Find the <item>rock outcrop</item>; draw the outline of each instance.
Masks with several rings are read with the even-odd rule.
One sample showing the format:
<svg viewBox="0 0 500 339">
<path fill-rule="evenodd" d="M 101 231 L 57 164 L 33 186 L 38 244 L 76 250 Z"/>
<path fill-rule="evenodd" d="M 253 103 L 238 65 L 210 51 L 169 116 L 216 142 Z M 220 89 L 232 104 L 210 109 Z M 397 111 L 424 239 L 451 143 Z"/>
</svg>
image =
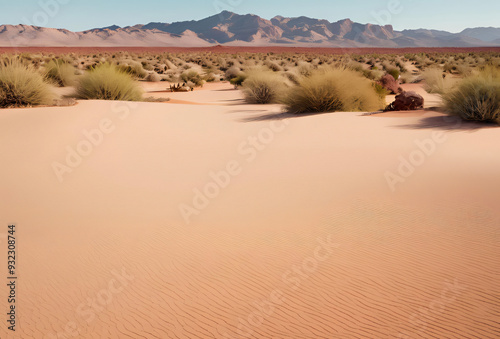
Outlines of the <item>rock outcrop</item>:
<svg viewBox="0 0 500 339">
<path fill-rule="evenodd" d="M 384 111 L 398 111 L 415 110 L 422 109 L 424 104 L 424 98 L 417 93 L 412 91 L 404 92 L 397 95 L 394 102 L 389 105 Z"/>
<path fill-rule="evenodd" d="M 402 92 L 403 91 L 398 81 L 394 79 L 395 78 L 391 75 L 389 74 L 385 74 L 379 81 L 380 85 L 390 92 L 390 94 L 397 94 Z"/>
</svg>

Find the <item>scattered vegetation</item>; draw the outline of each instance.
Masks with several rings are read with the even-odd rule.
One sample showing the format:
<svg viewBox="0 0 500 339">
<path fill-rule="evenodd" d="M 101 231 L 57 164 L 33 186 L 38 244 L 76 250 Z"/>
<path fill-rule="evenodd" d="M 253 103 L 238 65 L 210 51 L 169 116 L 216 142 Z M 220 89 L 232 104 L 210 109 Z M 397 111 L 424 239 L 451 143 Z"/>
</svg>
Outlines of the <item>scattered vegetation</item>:
<svg viewBox="0 0 500 339">
<path fill-rule="evenodd" d="M 230 80 L 230 83 L 236 87 L 238 87 L 242 86 L 244 81 L 247 79 L 247 75 L 243 73 L 235 77 Z"/>
<path fill-rule="evenodd" d="M 118 69 L 123 72 L 127 73 L 137 78 L 142 79 L 146 78 L 148 74 L 141 64 L 137 62 L 129 62 L 129 64 L 121 65 L 118 66 Z"/>
<path fill-rule="evenodd" d="M 51 91 L 50 85 L 45 82 L 43 76 L 35 70 L 33 66 L 22 63 L 19 59 L 5 60 L 0 64 L 0 107 L 4 108 L 13 107 L 22 107 L 51 104 L 54 97 Z"/>
<path fill-rule="evenodd" d="M 383 92 L 377 92 L 371 81 L 365 78 L 357 72 L 349 69 L 336 68 L 338 69 L 328 69 L 315 71 L 308 77 L 303 78 L 298 86 L 292 88 L 283 100 L 287 110 L 292 113 L 334 112 L 337 111 L 374 111 L 383 108 L 385 105 Z"/>
<path fill-rule="evenodd" d="M 390 69 L 386 72 L 389 74 L 396 80 L 398 80 L 400 76 L 400 70 L 395 68 L 391 68 L 393 69 Z"/>
<path fill-rule="evenodd" d="M 122 70 L 111 64 L 102 64 L 83 75 L 77 86 L 77 96 L 82 99 L 118 100 L 127 101 L 142 101 L 142 91 L 130 75 L 130 74 Z"/>
<path fill-rule="evenodd" d="M 283 94 L 284 88 L 283 79 L 279 76 L 270 71 L 260 70 L 262 71 L 255 71 L 248 75 L 248 78 L 242 83 L 243 87 L 243 92 L 248 103 L 257 104 L 262 104 L 277 103 Z"/>
<path fill-rule="evenodd" d="M 147 75 L 149 76 L 146 77 L 146 81 L 153 82 L 157 82 L 161 81 L 161 76 L 154 72 Z"/>
<path fill-rule="evenodd" d="M 201 87 L 203 86 L 205 82 L 203 78 L 198 72 L 194 70 L 189 70 L 191 71 L 186 71 L 180 75 L 183 82 L 187 83 L 189 87 Z"/>
<path fill-rule="evenodd" d="M 45 72 L 46 78 L 56 83 L 59 87 L 73 86 L 76 82 L 76 78 L 75 67 L 72 65 L 67 63 L 60 59 L 55 59 L 50 61 L 45 66 Z"/>
<path fill-rule="evenodd" d="M 456 83 L 456 80 L 448 76 L 441 70 L 437 68 L 431 68 L 422 73 L 423 78 L 426 82 L 424 88 L 428 93 L 439 94 L 443 95 L 451 90 Z"/>
<path fill-rule="evenodd" d="M 487 71 L 483 71 L 476 75 L 471 76 L 461 81 L 455 89 L 448 91 L 443 94 L 443 98 L 447 112 L 452 115 L 458 116 L 465 120 L 492 122 L 496 122 L 500 124 L 500 69 L 490 69 Z"/>
<path fill-rule="evenodd" d="M 0 62 L 4 65 L 14 59 L 24 67 L 28 67 L 34 78 L 42 77 L 41 92 L 51 84 L 62 86 L 77 85 L 79 97 L 100 98 L 110 98 L 122 100 L 140 100 L 139 90 L 133 80 L 166 81 L 167 89 L 171 84 L 184 83 L 191 88 L 202 86 L 205 82 L 228 81 L 236 87 L 242 87 L 248 102 L 282 102 L 286 100 L 290 105 L 292 100 L 287 93 L 298 93 L 304 99 L 313 100 L 315 90 L 320 92 L 323 84 L 333 80 L 325 69 L 343 69 L 351 75 L 340 81 L 345 87 L 358 88 L 354 93 L 365 90 L 367 98 L 375 96 L 381 100 L 387 92 L 378 85 L 386 77 L 397 79 L 394 87 L 397 93 L 399 84 L 419 82 L 425 79 L 426 90 L 444 96 L 458 95 L 459 89 L 470 92 L 472 81 L 483 91 L 493 85 L 486 79 L 477 76 L 487 67 L 500 69 L 500 52 L 442 53 L 437 52 L 427 53 L 388 54 L 342 55 L 311 53 L 242 53 L 232 54 L 201 52 L 155 53 L 115 52 L 75 53 L 60 54 L 48 53 L 24 53 L 14 56 L 0 55 Z M 342 103 L 343 107 L 358 107 L 360 102 L 369 102 L 370 100 L 353 96 L 352 100 L 357 104 Z M 125 84 L 115 83 L 116 77 L 127 76 Z M 112 79 L 106 79 L 98 74 L 108 72 Z M 2 89 L 3 100 L 7 103 L 6 90 Z M 333 95 L 334 89 L 326 94 Z"/>
</svg>

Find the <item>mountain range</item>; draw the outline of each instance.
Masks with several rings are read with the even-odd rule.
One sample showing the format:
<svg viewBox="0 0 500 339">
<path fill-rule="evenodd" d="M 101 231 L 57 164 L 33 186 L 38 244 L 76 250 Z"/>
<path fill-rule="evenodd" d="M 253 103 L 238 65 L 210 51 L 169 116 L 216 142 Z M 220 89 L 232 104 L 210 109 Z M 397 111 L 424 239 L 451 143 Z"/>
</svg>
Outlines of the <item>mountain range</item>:
<svg viewBox="0 0 500 339">
<path fill-rule="evenodd" d="M 155 22 L 126 27 L 112 26 L 79 32 L 73 32 L 68 30 L 24 25 L 0 25 L 0 47 L 51 46 L 145 46 L 158 47 L 167 46 L 190 47 L 202 47 L 214 45 L 245 46 L 268 46 L 272 45 L 306 47 L 463 47 L 500 46 L 500 28 L 487 27 L 469 28 L 459 33 L 452 33 L 438 30 L 422 29 L 397 31 L 390 25 L 362 24 L 346 19 L 335 22 L 305 17 L 289 18 L 278 16 L 268 20 L 252 14 L 242 15 L 227 11 L 201 20 L 170 23 Z"/>
</svg>

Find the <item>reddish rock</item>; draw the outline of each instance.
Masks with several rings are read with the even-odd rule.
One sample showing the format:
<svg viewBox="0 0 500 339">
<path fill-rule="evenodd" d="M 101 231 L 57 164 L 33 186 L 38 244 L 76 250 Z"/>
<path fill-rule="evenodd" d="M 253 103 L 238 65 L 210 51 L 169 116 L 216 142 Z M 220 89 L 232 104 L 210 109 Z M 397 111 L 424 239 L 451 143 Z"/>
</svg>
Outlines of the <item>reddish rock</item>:
<svg viewBox="0 0 500 339">
<path fill-rule="evenodd" d="M 387 107 L 384 111 L 396 111 L 413 110 L 422 109 L 424 104 L 424 98 L 417 93 L 412 91 L 402 92 L 396 96 L 396 100 Z"/>
<path fill-rule="evenodd" d="M 387 74 L 381 78 L 379 82 L 381 86 L 388 90 L 391 94 L 395 94 L 400 93 L 403 91 L 398 81 L 394 79 L 393 75 Z"/>
</svg>

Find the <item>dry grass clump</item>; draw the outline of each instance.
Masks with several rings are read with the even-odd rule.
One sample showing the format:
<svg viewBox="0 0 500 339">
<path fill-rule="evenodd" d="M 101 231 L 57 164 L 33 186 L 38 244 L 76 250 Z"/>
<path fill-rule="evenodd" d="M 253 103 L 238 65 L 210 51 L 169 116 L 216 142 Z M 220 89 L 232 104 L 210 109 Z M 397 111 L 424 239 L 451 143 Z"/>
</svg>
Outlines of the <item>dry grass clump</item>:
<svg viewBox="0 0 500 339">
<path fill-rule="evenodd" d="M 387 73 L 391 75 L 395 80 L 399 80 L 400 74 L 400 70 L 396 68 L 389 68 L 387 71 Z"/>
<path fill-rule="evenodd" d="M 56 83 L 59 87 L 73 86 L 76 82 L 76 70 L 71 64 L 67 63 L 60 59 L 51 60 L 51 61 L 45 65 L 45 74 L 46 78 Z"/>
<path fill-rule="evenodd" d="M 247 79 L 242 83 L 244 96 L 246 101 L 253 104 L 261 104 L 278 103 L 286 87 L 284 83 L 284 79 L 277 74 L 271 71 L 261 70 L 254 70 L 248 74 Z"/>
<path fill-rule="evenodd" d="M 278 63 L 271 61 L 267 61 L 263 63 L 265 64 L 264 65 L 268 67 L 268 68 L 274 72 L 278 72 L 283 71 L 283 69 Z"/>
<path fill-rule="evenodd" d="M 426 82 L 424 88 L 428 93 L 440 94 L 444 94 L 450 91 L 456 83 L 456 81 L 445 74 L 441 69 L 435 68 L 430 68 L 423 72 L 422 76 Z"/>
<path fill-rule="evenodd" d="M 155 72 L 151 72 L 153 73 L 149 73 L 145 80 L 149 82 L 159 82 L 161 81 L 161 77 Z"/>
<path fill-rule="evenodd" d="M 410 73 L 406 72 L 400 75 L 400 82 L 404 84 L 413 83 L 417 80 L 417 76 L 414 75 Z"/>
<path fill-rule="evenodd" d="M 379 81 L 385 74 L 385 72 L 377 69 L 372 69 L 374 70 L 364 70 L 362 73 L 365 77 L 371 80 Z"/>
<path fill-rule="evenodd" d="M 5 61 L 0 63 L 0 107 L 4 108 L 11 107 L 23 107 L 39 105 L 47 105 L 52 103 L 54 97 L 49 84 L 46 83 L 42 75 L 36 71 L 32 65 L 27 65 L 18 60 Z"/>
<path fill-rule="evenodd" d="M 239 67 L 233 66 L 232 65 L 225 73 L 225 79 L 229 81 L 230 81 L 234 78 L 235 78 L 242 73 L 241 69 Z"/>
<path fill-rule="evenodd" d="M 130 74 L 122 70 L 111 64 L 103 64 L 90 71 L 83 75 L 78 84 L 76 92 L 78 97 L 84 99 L 112 100 L 133 101 L 142 101 L 142 91 Z"/>
<path fill-rule="evenodd" d="M 211 71 L 207 71 L 203 77 L 203 79 L 207 82 L 215 82 L 219 80 L 221 78 L 217 76 Z"/>
<path fill-rule="evenodd" d="M 299 75 L 306 77 L 310 76 L 314 70 L 314 68 L 311 64 L 304 62 L 299 62 L 297 65 L 297 71 Z"/>
<path fill-rule="evenodd" d="M 190 87 L 202 87 L 205 83 L 205 82 L 202 76 L 195 70 L 190 70 L 182 73 L 180 77 L 181 78 L 183 82 L 187 83 Z"/>
<path fill-rule="evenodd" d="M 458 85 L 455 89 L 443 94 L 443 99 L 447 112 L 452 115 L 458 116 L 465 120 L 495 122 L 500 123 L 500 69 L 489 69 L 478 74 L 464 79 Z"/>
<path fill-rule="evenodd" d="M 378 110 L 384 107 L 385 103 L 381 96 L 376 91 L 371 81 L 365 78 L 357 72 L 349 69 L 337 68 L 330 68 L 316 71 L 309 77 L 303 78 L 298 86 L 293 87 L 283 99 L 287 111 L 298 114 L 303 113 L 323 112 L 346 111 L 373 111 Z"/>
<path fill-rule="evenodd" d="M 284 73 L 284 75 L 291 83 L 295 85 L 299 85 L 300 83 L 301 77 L 294 72 L 292 71 L 288 71 Z"/>
<path fill-rule="evenodd" d="M 131 75 L 137 78 L 142 79 L 146 78 L 148 74 L 144 69 L 141 63 L 133 61 L 128 60 L 125 64 L 119 64 L 118 69 Z"/>
<path fill-rule="evenodd" d="M 242 86 L 244 81 L 246 80 L 248 76 L 244 73 L 240 73 L 239 75 L 234 78 L 233 77 L 230 81 L 231 84 L 235 86 L 235 88 Z"/>
</svg>

